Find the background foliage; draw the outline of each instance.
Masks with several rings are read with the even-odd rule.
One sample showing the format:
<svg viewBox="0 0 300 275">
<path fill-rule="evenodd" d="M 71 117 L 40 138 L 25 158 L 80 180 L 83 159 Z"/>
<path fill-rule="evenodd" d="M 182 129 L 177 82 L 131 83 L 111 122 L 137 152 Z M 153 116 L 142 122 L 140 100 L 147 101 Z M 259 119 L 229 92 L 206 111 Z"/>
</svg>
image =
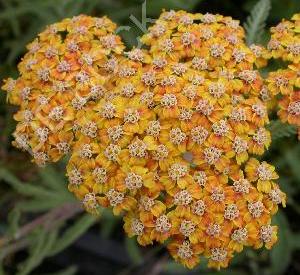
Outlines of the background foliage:
<svg viewBox="0 0 300 275">
<path fill-rule="evenodd" d="M 125 238 L 119 220 L 104 210 L 100 221 L 85 213 L 67 190 L 63 164 L 50 166 L 41 170 L 29 162 L 29 157 L 11 147 L 11 134 L 15 126 L 11 116 L 15 111 L 12 106 L 6 105 L 4 93 L 0 93 L 0 254 L 0 274 L 49 274 L 55 275 L 90 274 L 211 274 L 216 273 L 204 269 L 205 263 L 191 273 L 169 260 L 163 247 L 138 248 L 134 239 Z M 121 26 L 121 34 L 128 47 L 137 44 L 137 37 L 143 34 L 146 22 L 143 13 L 142 1 L 132 0 L 0 0 L 0 79 L 11 75 L 16 76 L 16 66 L 25 49 L 25 45 L 29 42 L 48 24 L 82 13 L 97 16 L 107 15 Z M 288 207 L 277 214 L 273 222 L 280 225 L 279 241 L 272 251 L 261 250 L 257 251 L 246 250 L 234 260 L 230 268 L 218 274 L 261 274 L 265 275 L 300 274 L 300 144 L 296 140 L 294 128 L 275 121 L 269 127 L 272 132 L 273 142 L 270 150 L 264 157 L 274 164 L 279 172 L 281 188 L 288 194 Z M 300 11 L 300 0 L 261 0 L 259 4 L 254 0 L 241 1 L 237 0 L 226 1 L 222 0 L 148 0 L 146 8 L 148 18 L 156 18 L 162 9 L 184 9 L 188 11 L 219 13 L 232 16 L 243 23 L 248 33 L 248 42 L 265 42 L 268 38 L 267 28 L 278 23 L 281 18 L 288 18 L 293 14 Z"/>
</svg>

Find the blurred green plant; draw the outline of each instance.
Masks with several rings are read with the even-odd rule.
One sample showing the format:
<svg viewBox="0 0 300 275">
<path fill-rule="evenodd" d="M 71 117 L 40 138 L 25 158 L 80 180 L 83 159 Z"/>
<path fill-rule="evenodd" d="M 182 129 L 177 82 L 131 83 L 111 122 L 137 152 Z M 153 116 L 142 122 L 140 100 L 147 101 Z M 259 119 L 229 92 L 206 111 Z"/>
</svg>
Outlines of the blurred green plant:
<svg viewBox="0 0 300 275">
<path fill-rule="evenodd" d="M 15 274 L 20 275 L 28 275 L 35 268 L 46 258 L 54 255 L 60 252 L 69 246 L 91 227 L 95 223 L 96 217 L 83 213 L 81 207 L 67 190 L 65 179 L 55 172 L 54 167 L 48 167 L 39 171 L 39 175 L 34 183 L 26 182 L 25 184 L 12 174 L 2 165 L 0 169 L 0 180 L 4 181 L 13 188 L 15 192 L 22 195 L 22 200 L 16 203 L 14 207 L 8 214 L 8 222 L 6 230 L 6 235 L 0 238 L 0 262 L 4 260 L 10 254 L 26 248 L 28 251 L 28 258 L 23 262 L 19 263 Z M 23 224 L 22 219 L 32 213 L 39 213 L 34 219 Z M 73 220 L 72 224 L 65 228 L 66 222 L 71 219 Z M 72 268 L 67 270 L 69 272 L 76 269 Z"/>
</svg>

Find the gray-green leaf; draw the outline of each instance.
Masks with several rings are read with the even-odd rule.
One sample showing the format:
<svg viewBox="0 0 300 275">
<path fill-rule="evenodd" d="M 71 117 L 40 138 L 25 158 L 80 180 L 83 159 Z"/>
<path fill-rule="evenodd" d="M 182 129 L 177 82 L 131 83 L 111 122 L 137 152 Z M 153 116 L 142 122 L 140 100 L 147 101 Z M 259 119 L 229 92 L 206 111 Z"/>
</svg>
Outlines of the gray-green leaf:
<svg viewBox="0 0 300 275">
<path fill-rule="evenodd" d="M 79 237 L 87 231 L 89 227 L 91 227 L 95 222 L 97 218 L 96 217 L 89 214 L 85 214 L 78 218 L 77 221 L 70 227 L 69 227 L 57 241 L 54 245 L 49 254 L 54 255 L 60 252 L 66 248 L 79 238 Z"/>
<path fill-rule="evenodd" d="M 250 45 L 254 43 L 258 43 L 261 41 L 262 35 L 264 31 L 267 19 L 271 8 L 271 4 L 270 0 L 259 0 L 255 5 L 252 10 L 250 14 L 247 18 L 245 24 L 244 22 L 244 27 L 246 31 L 246 40 L 248 45 Z"/>
<path fill-rule="evenodd" d="M 279 120 L 274 120 L 276 121 L 271 121 L 267 128 L 271 133 L 272 139 L 273 141 L 277 139 L 285 137 L 289 137 L 296 134 L 297 130 L 295 126 L 285 123 L 283 123 Z"/>
</svg>

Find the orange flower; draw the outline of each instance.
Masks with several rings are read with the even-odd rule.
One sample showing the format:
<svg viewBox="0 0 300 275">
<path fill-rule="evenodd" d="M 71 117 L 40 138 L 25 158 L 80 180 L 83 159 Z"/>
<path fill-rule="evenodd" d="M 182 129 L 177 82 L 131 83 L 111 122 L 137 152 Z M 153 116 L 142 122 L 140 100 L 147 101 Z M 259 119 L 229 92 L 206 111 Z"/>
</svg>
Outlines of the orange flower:
<svg viewBox="0 0 300 275">
<path fill-rule="evenodd" d="M 188 241 L 183 239 L 175 239 L 167 246 L 168 250 L 175 260 L 179 262 L 188 268 L 191 269 L 196 266 L 199 262 L 200 261 L 199 256 L 203 251 L 204 250 L 202 245 L 200 244 L 192 244 Z"/>
<path fill-rule="evenodd" d="M 284 70 L 280 69 L 274 72 L 270 72 L 267 79 L 266 80 L 268 84 L 268 88 L 272 95 L 275 95 L 279 93 L 279 92 L 284 95 L 288 95 L 293 91 L 294 79 L 294 73 L 289 70 Z"/>
<path fill-rule="evenodd" d="M 128 236 L 129 237 L 137 236 L 137 240 L 139 244 L 144 246 L 152 243 L 149 232 L 150 228 L 145 227 L 144 225 L 134 214 L 130 212 L 123 218 L 124 222 L 124 229 Z"/>
<path fill-rule="evenodd" d="M 247 162 L 245 169 L 245 171 L 250 182 L 257 181 L 257 187 L 258 191 L 262 192 L 269 193 L 271 189 L 273 184 L 273 180 L 274 180 L 278 179 L 278 175 L 275 171 L 275 167 L 266 163 L 266 162 L 259 163 L 259 161 L 253 158 Z"/>
<path fill-rule="evenodd" d="M 264 244 L 267 249 L 271 249 L 275 242 L 276 244 L 278 236 L 277 235 L 278 227 L 276 226 L 272 226 L 269 224 L 263 224 L 265 225 L 261 225 L 258 230 L 258 238 L 256 238 L 256 241 L 254 245 L 255 248 L 259 248 L 263 246 Z"/>
<path fill-rule="evenodd" d="M 103 207 L 111 209 L 114 215 L 123 215 L 125 233 L 130 237 L 136 237 L 140 245 L 168 242 L 168 249 L 175 260 L 189 268 L 198 264 L 201 254 L 208 259 L 208 266 L 216 268 L 227 267 L 235 252 L 241 252 L 244 246 L 260 247 L 264 244 L 269 249 L 276 241 L 277 227 L 270 226 L 272 216 L 276 213 L 280 204 L 286 205 L 286 196 L 275 182 L 278 178 L 274 167 L 264 161 L 260 162 L 252 155 L 262 155 L 271 143 L 270 132 L 266 130 L 270 103 L 276 105 L 275 94 L 281 93 L 279 116 L 285 121 L 299 126 L 298 113 L 298 91 L 293 87 L 298 85 L 297 31 L 298 17 L 294 17 L 293 23 L 284 22 L 273 30 L 268 52 L 258 45 L 247 46 L 244 40 L 245 34 L 238 21 L 221 15 L 205 14 L 190 14 L 184 11 L 163 11 L 160 17 L 141 39 L 144 49 L 134 48 L 126 53 L 120 37 L 115 34 L 116 26 L 107 17 L 95 18 L 82 15 L 51 25 L 27 46 L 28 52 L 19 64 L 20 75 L 16 80 L 8 79 L 3 84 L 9 102 L 21 107 L 14 117 L 17 122 L 13 145 L 32 154 L 35 161 L 41 165 L 55 161 L 70 153 L 70 158 L 67 165 L 68 188 L 80 201 L 88 212 L 99 215 Z M 295 62 L 285 70 L 270 73 L 265 84 L 257 68 L 264 66 L 271 55 Z"/>
<path fill-rule="evenodd" d="M 233 256 L 233 251 L 227 249 L 227 248 L 220 246 L 216 247 L 211 248 L 208 252 L 206 252 L 208 259 L 209 257 L 208 266 L 209 268 L 213 267 L 219 270 L 222 266 L 224 268 L 228 266 L 230 260 Z"/>
<path fill-rule="evenodd" d="M 293 91 L 289 96 L 285 96 L 279 101 L 279 105 L 280 109 L 278 113 L 279 118 L 284 122 L 288 122 L 290 124 L 297 125 L 295 126 L 300 126 L 300 91 Z"/>
<path fill-rule="evenodd" d="M 98 99 L 104 91 L 104 85 L 111 76 L 108 69 L 100 69 L 99 65 L 104 66 L 104 63 L 115 59 L 114 54 L 118 55 L 123 51 L 124 47 L 119 37 L 113 34 L 117 26 L 106 17 L 97 18 L 81 15 L 48 26 L 36 39 L 27 46 L 28 51 L 22 59 L 18 66 L 20 75 L 16 80 L 8 79 L 2 87 L 8 92 L 8 100 L 13 104 L 18 105 L 27 112 L 26 118 L 19 113 L 15 117 L 19 125 L 15 134 L 17 141 L 12 143 L 19 147 L 20 140 L 24 140 L 24 122 L 27 122 L 30 111 L 34 116 L 31 128 L 26 128 L 26 144 L 30 144 L 35 162 L 44 163 L 48 161 L 57 161 L 66 154 L 67 150 L 58 154 L 56 151 L 62 136 L 67 136 L 68 147 L 71 149 L 76 138 L 70 138 L 76 125 L 76 112 Z M 45 137 L 41 143 L 35 131 L 46 127 L 51 140 Z M 42 157 L 44 161 L 40 162 Z"/>
</svg>

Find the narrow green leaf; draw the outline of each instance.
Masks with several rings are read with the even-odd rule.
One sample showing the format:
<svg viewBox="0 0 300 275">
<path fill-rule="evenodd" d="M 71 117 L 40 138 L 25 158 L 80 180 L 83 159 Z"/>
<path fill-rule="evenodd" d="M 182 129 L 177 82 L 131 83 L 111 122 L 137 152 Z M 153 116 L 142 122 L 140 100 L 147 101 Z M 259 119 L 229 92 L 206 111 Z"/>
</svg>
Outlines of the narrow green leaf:
<svg viewBox="0 0 300 275">
<path fill-rule="evenodd" d="M 9 184 L 18 192 L 25 195 L 38 196 L 53 196 L 53 193 L 52 193 L 47 190 L 46 190 L 41 186 L 35 186 L 31 184 L 27 183 L 25 184 L 23 183 L 11 173 L 6 169 L 2 167 L 1 169 L 0 167 L 0 179 L 4 180 Z"/>
<path fill-rule="evenodd" d="M 38 199 L 31 199 L 23 201 L 19 203 L 18 202 L 18 207 L 24 212 L 32 212 L 36 213 L 37 212 L 41 212 L 49 210 L 59 206 L 67 202 L 66 200 L 62 199 L 51 199 L 47 200 L 36 198 Z"/>
<path fill-rule="evenodd" d="M 105 209 L 102 210 L 101 219 L 101 229 L 100 233 L 102 238 L 109 238 L 113 230 L 116 226 L 117 225 L 121 218 L 117 216 L 114 216 L 113 213 L 109 210 L 105 208 Z"/>
<path fill-rule="evenodd" d="M 40 168 L 38 172 L 43 182 L 43 184 L 54 190 L 66 190 L 66 182 L 64 178 L 62 176 L 55 168 L 50 165 L 48 165 L 48 166 L 41 169 Z"/>
<path fill-rule="evenodd" d="M 58 233 L 58 229 L 47 232 L 45 230 L 41 230 L 37 238 L 37 242 L 31 252 L 30 256 L 27 260 L 21 267 L 20 272 L 16 275 L 27 275 L 31 273 L 38 265 L 40 265 L 43 260 L 47 257 L 49 252 L 53 246 L 57 238 Z"/>
<path fill-rule="evenodd" d="M 2 167 L 1 169 L 0 167 L 0 179 L 4 180 L 10 185 L 18 192 L 21 194 L 26 195 L 31 197 L 35 197 L 41 200 L 50 200 L 59 201 L 57 200 L 66 201 L 71 201 L 74 199 L 72 195 L 65 189 L 66 191 L 53 192 L 53 191 L 45 189 L 42 184 L 38 184 L 34 185 L 29 183 L 24 183 L 22 182 L 6 169 Z"/>
<path fill-rule="evenodd" d="M 97 219 L 97 217 L 95 217 L 89 214 L 85 214 L 83 215 L 77 219 L 75 223 L 70 227 L 60 236 L 55 244 L 51 250 L 49 254 L 54 255 L 60 252 L 66 248 L 74 242 L 83 234 L 94 224 Z"/>
<path fill-rule="evenodd" d="M 290 239 L 291 235 L 291 234 L 288 222 L 283 212 L 281 211 L 280 210 L 274 218 L 273 221 L 274 224 L 278 225 L 279 229 L 278 238 L 278 242 L 275 244 L 270 253 L 271 257 L 271 274 L 273 275 L 277 275 L 284 274 L 288 267 L 290 263 L 292 256 L 292 250 L 291 243 L 294 241 Z"/>
<path fill-rule="evenodd" d="M 112 233 L 118 222 L 118 219 L 115 217 L 111 219 L 105 219 L 104 222 L 101 223 L 101 237 L 106 239 L 110 237 Z"/>
<path fill-rule="evenodd" d="M 250 45 L 254 43 L 259 43 L 262 37 L 265 28 L 266 22 L 267 19 L 271 8 L 271 4 L 270 0 L 259 0 L 255 5 L 251 11 L 250 15 L 247 18 L 245 24 L 244 22 L 244 27 L 246 31 L 246 38 L 248 45 Z"/>
<path fill-rule="evenodd" d="M 44 230 L 39 230 L 39 231 L 37 235 L 31 243 L 33 244 L 33 245 L 30 250 L 30 254 L 28 259 L 24 262 L 19 265 L 19 271 L 16 275 L 26 275 L 30 273 L 36 266 L 39 263 L 40 255 L 42 252 L 46 239 L 46 231 Z"/>
<path fill-rule="evenodd" d="M 142 263 L 143 259 L 138 245 L 136 239 L 132 238 L 125 238 L 125 245 L 129 256 L 134 264 L 138 264 Z"/>
<path fill-rule="evenodd" d="M 8 215 L 8 219 L 9 227 L 7 232 L 12 236 L 14 236 L 17 231 L 17 230 L 19 226 L 19 222 L 21 214 L 20 208 L 16 207 L 11 211 L 10 211 Z"/>
</svg>

